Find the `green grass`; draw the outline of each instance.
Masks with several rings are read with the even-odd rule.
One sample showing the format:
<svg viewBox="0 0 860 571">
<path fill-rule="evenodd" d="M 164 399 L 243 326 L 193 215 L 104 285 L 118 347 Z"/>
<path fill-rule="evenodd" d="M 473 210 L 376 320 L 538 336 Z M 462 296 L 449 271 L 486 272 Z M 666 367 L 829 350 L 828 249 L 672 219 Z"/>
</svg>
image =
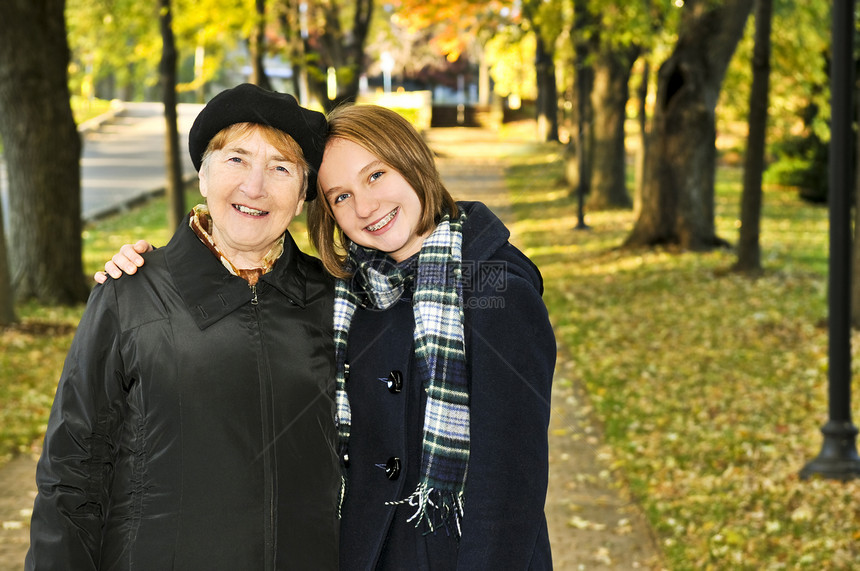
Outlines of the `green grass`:
<svg viewBox="0 0 860 571">
<path fill-rule="evenodd" d="M 5 330 L 0 329 L 0 464 L 14 454 L 28 451 L 40 445 L 56 386 L 62 371 L 63 362 L 84 309 L 83 305 L 71 308 L 42 306 L 29 303 L 15 307 L 21 323 Z M 87 225 L 83 233 L 85 274 L 90 275 L 103 268 L 105 262 L 124 244 L 145 238 L 157 246 L 164 246 L 171 236 L 167 229 L 167 205 L 164 197 L 151 200 L 135 208 Z M 309 251 L 304 214 L 291 223 L 291 230 L 300 247 Z M 188 208 L 202 200 L 195 188 L 189 190 L 185 198 Z"/>
<path fill-rule="evenodd" d="M 77 125 L 85 121 L 108 111 L 111 105 L 111 101 L 96 98 L 89 100 L 76 95 L 71 96 L 71 106 Z"/>
<path fill-rule="evenodd" d="M 17 326 L 0 331 L 0 370 L 2 374 L 0 385 L 0 459 L 8 458 L 12 454 L 29 450 L 33 445 L 38 446 L 44 430 L 57 382 L 61 373 L 64 359 L 83 311 L 84 305 L 70 308 L 41 306 L 30 303 L 19 305 L 16 310 L 21 322 Z M 102 268 L 106 260 L 123 244 L 145 236 L 156 244 L 165 244 L 168 238 L 166 227 L 166 203 L 164 199 L 156 199 L 125 213 L 88 225 L 83 232 L 85 272 L 89 275 Z"/>
<path fill-rule="evenodd" d="M 518 220 L 514 232 L 545 276 L 545 298 L 566 358 L 573 360 L 576 378 L 556 378 L 559 383 L 583 382 L 602 421 L 615 466 L 647 512 L 671 569 L 850 569 L 860 557 L 860 482 L 800 481 L 797 472 L 821 450 L 821 427 L 827 419 L 827 368 L 826 295 L 827 209 L 802 203 L 793 191 L 767 189 L 761 239 L 766 274 L 755 281 L 729 272 L 736 255 L 729 249 L 703 254 L 618 249 L 635 221 L 630 211 L 588 213 L 586 220 L 592 230 L 578 232 L 576 204 L 556 182 L 562 177 L 558 156 L 550 152 L 520 161 L 509 169 L 509 183 Z M 717 229 L 722 237 L 736 242 L 740 195 L 740 171 L 723 169 L 718 174 Z M 858 367 L 855 359 L 853 393 L 858 394 Z"/>
</svg>

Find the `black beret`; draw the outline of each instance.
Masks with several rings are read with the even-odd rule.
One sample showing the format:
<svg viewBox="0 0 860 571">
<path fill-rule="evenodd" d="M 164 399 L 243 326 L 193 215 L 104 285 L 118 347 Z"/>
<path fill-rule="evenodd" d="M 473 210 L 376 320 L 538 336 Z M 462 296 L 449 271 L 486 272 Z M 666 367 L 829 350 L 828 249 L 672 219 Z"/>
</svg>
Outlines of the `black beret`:
<svg viewBox="0 0 860 571">
<path fill-rule="evenodd" d="M 211 99 L 195 119 L 189 134 L 189 150 L 195 170 L 200 171 L 203 155 L 211 139 L 224 128 L 237 123 L 255 123 L 273 127 L 290 135 L 300 146 L 311 171 L 309 177 L 306 200 L 313 200 L 316 195 L 316 174 L 322 161 L 327 125 L 325 117 L 322 113 L 301 107 L 292 95 L 269 91 L 252 84 L 245 83 L 221 92 Z"/>
</svg>

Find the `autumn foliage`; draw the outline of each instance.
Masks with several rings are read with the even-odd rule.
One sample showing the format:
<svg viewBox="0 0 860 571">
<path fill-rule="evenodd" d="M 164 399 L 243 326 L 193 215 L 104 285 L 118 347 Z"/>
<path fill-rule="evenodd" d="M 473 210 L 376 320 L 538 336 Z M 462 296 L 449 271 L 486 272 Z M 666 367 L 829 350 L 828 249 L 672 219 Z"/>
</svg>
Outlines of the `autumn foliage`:
<svg viewBox="0 0 860 571">
<path fill-rule="evenodd" d="M 826 251 L 827 210 L 805 204 L 791 191 L 766 188 L 762 236 L 764 276 L 754 281 L 728 271 L 735 258 L 731 249 L 696 254 L 660 249 L 627 250 L 617 249 L 633 220 L 630 211 L 589 214 L 590 231 L 576 231 L 576 204 L 556 182 L 560 176 L 558 157 L 550 153 L 517 164 L 510 173 L 518 220 L 513 231 L 543 272 L 549 309 L 564 357 L 571 360 L 572 373 L 554 382 L 584 384 L 604 428 L 613 465 L 649 515 L 670 569 L 851 569 L 860 556 L 860 482 L 801 481 L 797 473 L 818 453 L 822 440 L 820 429 L 827 419 Z M 735 237 L 740 202 L 740 170 L 720 168 L 717 181 L 717 229 L 722 235 Z M 860 388 L 857 356 L 860 335 L 854 334 L 854 395 Z M 581 434 L 553 434 L 557 438 L 581 438 Z"/>
</svg>

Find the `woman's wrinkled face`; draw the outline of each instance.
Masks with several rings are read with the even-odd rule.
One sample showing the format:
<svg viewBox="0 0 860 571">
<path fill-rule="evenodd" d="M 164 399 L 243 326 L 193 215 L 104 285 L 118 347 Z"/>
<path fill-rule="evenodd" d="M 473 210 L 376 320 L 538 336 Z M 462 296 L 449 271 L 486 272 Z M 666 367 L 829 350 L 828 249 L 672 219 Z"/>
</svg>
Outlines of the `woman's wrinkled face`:
<svg viewBox="0 0 860 571">
<path fill-rule="evenodd" d="M 403 261 L 419 251 L 424 240 L 429 233 L 421 234 L 417 232 L 422 216 L 422 207 L 416 192 L 400 173 L 358 144 L 344 139 L 332 139 L 327 143 L 318 176 L 322 197 L 330 205 L 336 222 L 350 240 L 359 245 L 387 253 L 396 261 Z"/>
<path fill-rule="evenodd" d="M 254 130 L 242 137 L 229 141 L 219 150 L 213 151 L 200 170 L 199 179 L 200 192 L 206 198 L 213 224 L 213 239 L 220 250 L 238 268 L 258 267 L 267 253 L 285 231 L 292 219 L 302 211 L 304 200 L 303 184 L 304 174 L 296 163 L 283 156 L 259 131 Z"/>
</svg>

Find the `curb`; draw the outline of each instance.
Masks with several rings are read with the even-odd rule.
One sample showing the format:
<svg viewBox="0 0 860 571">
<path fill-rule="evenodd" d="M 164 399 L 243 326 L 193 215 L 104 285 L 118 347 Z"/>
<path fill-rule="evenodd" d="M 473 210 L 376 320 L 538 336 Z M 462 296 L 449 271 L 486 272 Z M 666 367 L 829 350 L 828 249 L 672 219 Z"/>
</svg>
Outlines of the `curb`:
<svg viewBox="0 0 860 571">
<path fill-rule="evenodd" d="M 81 220 L 84 225 L 118 214 L 145 203 L 152 199 L 166 194 L 166 186 L 161 186 L 131 197 L 121 204 L 109 206 L 86 215 L 81 215 Z M 113 99 L 109 110 L 78 125 L 78 133 L 83 136 L 96 131 L 106 124 L 125 114 L 128 109 L 124 101 Z M 197 173 L 184 176 L 182 182 L 184 188 L 197 180 Z"/>
<path fill-rule="evenodd" d="M 84 225 L 98 221 L 108 217 L 128 211 L 130 209 L 143 204 L 154 198 L 160 197 L 166 194 L 166 187 L 163 186 L 158 188 L 147 191 L 130 198 L 121 204 L 109 206 L 85 216 L 82 215 L 81 220 Z M 193 183 L 198 177 L 196 172 L 192 175 L 187 175 L 183 177 L 183 186 L 185 187 Z"/>
<path fill-rule="evenodd" d="M 111 101 L 111 108 L 104 113 L 80 123 L 77 128 L 79 133 L 83 135 L 98 129 L 104 124 L 123 114 L 126 110 L 125 104 L 120 100 L 115 99 Z"/>
</svg>

